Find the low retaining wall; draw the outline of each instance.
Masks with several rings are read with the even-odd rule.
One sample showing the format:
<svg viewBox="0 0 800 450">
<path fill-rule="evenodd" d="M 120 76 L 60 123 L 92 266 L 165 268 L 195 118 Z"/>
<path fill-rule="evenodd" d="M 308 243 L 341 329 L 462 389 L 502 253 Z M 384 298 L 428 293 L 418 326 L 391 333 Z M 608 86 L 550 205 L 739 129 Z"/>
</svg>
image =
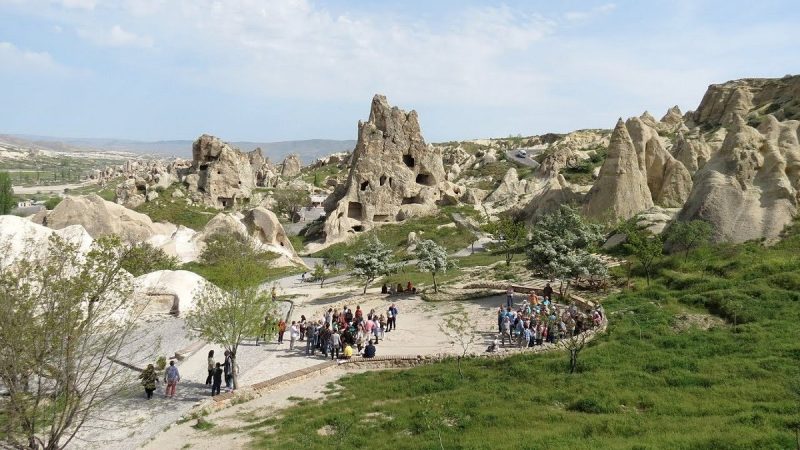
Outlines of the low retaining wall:
<svg viewBox="0 0 800 450">
<path fill-rule="evenodd" d="M 472 283 L 464 287 L 464 289 L 490 289 L 505 292 L 509 285 L 508 283 L 494 282 L 478 282 L 476 283 Z M 574 294 L 568 294 L 569 300 L 575 303 L 583 309 L 593 309 L 601 305 L 597 303 Z M 527 294 L 534 292 L 538 295 L 543 295 L 542 288 L 529 286 L 510 284 L 516 293 L 523 293 Z"/>
</svg>

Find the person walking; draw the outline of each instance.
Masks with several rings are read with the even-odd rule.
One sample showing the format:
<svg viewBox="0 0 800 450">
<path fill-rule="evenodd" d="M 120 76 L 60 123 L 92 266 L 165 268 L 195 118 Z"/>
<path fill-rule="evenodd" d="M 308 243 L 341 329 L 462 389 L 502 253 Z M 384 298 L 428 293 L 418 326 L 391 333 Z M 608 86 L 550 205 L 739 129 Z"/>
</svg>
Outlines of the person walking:
<svg viewBox="0 0 800 450">
<path fill-rule="evenodd" d="M 166 389 L 165 396 L 171 398 L 175 396 L 177 388 L 177 384 L 180 380 L 180 375 L 178 369 L 175 365 L 175 361 L 173 359 L 167 368 L 165 372 L 165 377 Z"/>
<path fill-rule="evenodd" d="M 224 372 L 219 362 L 216 362 L 214 370 L 213 368 L 212 381 L 213 381 L 212 386 L 211 394 L 212 396 L 220 394 L 223 372 Z"/>
<path fill-rule="evenodd" d="M 548 301 L 552 301 L 553 288 L 551 286 L 549 282 L 548 282 L 544 288 L 543 291 L 543 295 Z"/>
<path fill-rule="evenodd" d="M 286 331 L 287 325 L 285 320 L 281 319 L 279 322 L 278 327 L 278 342 L 279 344 L 283 343 L 283 338 L 284 334 Z"/>
<path fill-rule="evenodd" d="M 205 383 L 207 386 L 212 384 L 212 377 L 214 369 L 215 360 L 214 359 L 214 350 L 210 350 L 208 354 L 207 364 L 208 376 Z"/>
<path fill-rule="evenodd" d="M 504 347 L 506 339 L 508 339 L 510 345 L 512 341 L 510 332 L 511 330 L 511 322 L 509 317 L 505 317 L 502 326 L 502 331 L 501 342 Z"/>
<path fill-rule="evenodd" d="M 296 322 L 294 321 L 293 320 L 289 330 L 290 334 L 290 345 L 289 349 L 292 350 L 296 341 L 300 337 L 300 333 L 299 328 Z"/>
<path fill-rule="evenodd" d="M 513 306 L 514 293 L 514 289 L 512 285 L 508 285 L 506 292 L 507 307 L 509 308 Z"/>
<path fill-rule="evenodd" d="M 153 364 L 149 364 L 145 370 L 138 376 L 142 380 L 141 383 L 144 388 L 146 396 L 148 400 L 152 399 L 153 393 L 155 391 L 158 378 L 154 368 Z"/>
</svg>

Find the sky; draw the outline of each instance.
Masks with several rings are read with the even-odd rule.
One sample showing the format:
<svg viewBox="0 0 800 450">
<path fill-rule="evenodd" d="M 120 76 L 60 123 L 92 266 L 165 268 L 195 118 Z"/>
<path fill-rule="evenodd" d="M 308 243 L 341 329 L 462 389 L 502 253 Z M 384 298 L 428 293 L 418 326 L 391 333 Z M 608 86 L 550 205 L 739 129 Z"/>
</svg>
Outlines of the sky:
<svg viewBox="0 0 800 450">
<path fill-rule="evenodd" d="M 776 77 L 800 72 L 800 3 L 796 1 L 550 1 L 405 0 L 401 2 L 354 0 L 0 0 L 0 133 L 149 140 L 191 139 L 208 132 L 229 141 L 275 141 L 319 138 L 355 140 L 358 120 L 367 120 L 372 95 L 385 94 L 392 105 L 417 110 L 424 136 L 428 142 L 562 132 L 583 128 L 612 128 L 617 118 L 638 115 L 647 109 L 658 118 L 673 104 L 684 110 L 696 108 L 709 84 L 745 77 Z"/>
</svg>

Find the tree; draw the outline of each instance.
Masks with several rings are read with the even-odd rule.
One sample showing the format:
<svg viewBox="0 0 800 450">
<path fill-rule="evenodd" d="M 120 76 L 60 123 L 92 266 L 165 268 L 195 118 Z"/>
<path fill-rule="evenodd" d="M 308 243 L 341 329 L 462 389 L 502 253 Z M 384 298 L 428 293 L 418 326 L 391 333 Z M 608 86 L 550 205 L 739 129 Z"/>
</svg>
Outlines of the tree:
<svg viewBox="0 0 800 450">
<path fill-rule="evenodd" d="M 122 267 L 135 277 L 160 270 L 177 270 L 179 263 L 178 258 L 167 255 L 162 249 L 157 248 L 146 242 L 140 242 L 129 247 L 122 257 Z"/>
<path fill-rule="evenodd" d="M 461 365 L 461 361 L 466 355 L 469 350 L 479 337 L 475 332 L 478 328 L 477 323 L 467 320 L 467 313 L 462 305 L 458 305 L 457 309 L 451 313 L 446 315 L 444 321 L 439 324 L 439 329 L 451 339 L 451 343 L 459 345 L 462 351 L 457 357 L 457 363 L 460 376 L 462 380 L 464 377 Z"/>
<path fill-rule="evenodd" d="M 417 266 L 421 271 L 431 273 L 434 287 L 434 292 L 438 294 L 438 288 L 436 278 L 436 273 L 444 273 L 456 265 L 448 259 L 448 255 L 446 249 L 440 246 L 431 240 L 424 240 L 417 244 L 416 250 L 418 261 Z"/>
<path fill-rule="evenodd" d="M 9 214 L 16 205 L 13 190 L 11 178 L 7 172 L 0 172 L 0 215 L 4 215 Z"/>
<path fill-rule="evenodd" d="M 313 270 L 312 274 L 315 281 L 320 281 L 320 288 L 324 287 L 324 282 L 327 277 L 328 273 L 326 267 L 324 263 L 316 263 Z"/>
<path fill-rule="evenodd" d="M 44 251 L 39 249 L 0 269 L 0 361 L 0 381 L 7 391 L 7 397 L 0 404 L 0 413 L 6 421 L 1 439 L 9 446 L 15 448 L 60 449 L 69 445 L 79 431 L 110 399 L 135 381 L 130 370 L 111 361 L 131 358 L 143 348 L 134 348 L 132 334 L 139 309 L 134 307 L 131 280 L 122 268 L 121 257 L 125 250 L 117 238 L 109 237 L 96 240 L 87 254 L 79 253 L 78 246 L 53 235 Z"/>
<path fill-rule="evenodd" d="M 603 240 L 600 226 L 586 223 L 577 210 L 563 204 L 558 210 L 543 216 L 533 225 L 530 238 L 527 245 L 528 267 L 538 273 L 546 276 L 551 279 L 559 279 L 561 282 L 559 290 L 561 295 L 565 297 L 572 281 L 584 278 L 592 278 L 591 284 L 600 284 L 607 275 L 603 262 L 591 253 Z"/>
<path fill-rule="evenodd" d="M 527 230 L 524 223 L 507 216 L 505 216 L 494 222 L 491 222 L 485 225 L 485 231 L 490 234 L 495 240 L 499 241 L 499 245 L 505 254 L 506 262 L 506 266 L 510 265 L 514 255 L 523 249 L 527 236 Z"/>
<path fill-rule="evenodd" d="M 227 288 L 223 290 L 207 282 L 196 297 L 194 309 L 188 315 L 186 319 L 188 325 L 198 337 L 208 342 L 219 344 L 235 355 L 241 342 L 246 338 L 260 335 L 263 331 L 263 326 L 266 317 L 274 317 L 277 313 L 277 305 L 271 296 L 261 291 L 260 287 L 247 282 L 253 277 L 243 273 L 241 283 L 231 282 Z M 225 264 L 223 270 L 231 271 L 237 274 L 247 271 L 258 270 L 250 265 Z M 234 372 L 234 388 L 238 387 L 235 370 Z M 234 276 L 224 278 L 234 280 Z"/>
<path fill-rule="evenodd" d="M 387 275 L 394 272 L 396 267 L 392 261 L 393 257 L 392 251 L 381 242 L 375 235 L 368 239 L 364 250 L 352 258 L 353 271 L 352 272 L 354 276 L 364 279 L 365 283 L 363 293 L 365 293 L 368 286 L 378 277 Z"/>
<path fill-rule="evenodd" d="M 587 332 L 583 332 L 581 333 L 567 337 L 564 341 L 564 347 L 568 350 L 570 357 L 570 373 L 573 373 L 577 370 L 579 354 L 584 348 L 587 342 Z"/>
<path fill-rule="evenodd" d="M 688 255 L 691 250 L 708 243 L 712 233 L 712 228 L 709 223 L 701 220 L 693 220 L 686 222 L 678 221 L 673 223 L 668 229 L 666 233 L 665 243 L 668 248 L 684 251 L 684 261 L 688 260 Z"/>
<path fill-rule="evenodd" d="M 657 259 L 663 255 L 663 243 L 660 236 L 652 236 L 647 230 L 638 230 L 634 225 L 626 227 L 625 231 L 626 235 L 626 242 L 624 246 L 630 253 L 636 256 L 645 271 L 647 284 L 649 287 L 653 266 Z"/>
<path fill-rule="evenodd" d="M 279 214 L 283 214 L 289 217 L 293 222 L 298 214 L 302 207 L 310 204 L 310 196 L 307 191 L 296 189 L 277 189 L 273 192 L 272 197 L 275 202 L 275 212 Z"/>
</svg>

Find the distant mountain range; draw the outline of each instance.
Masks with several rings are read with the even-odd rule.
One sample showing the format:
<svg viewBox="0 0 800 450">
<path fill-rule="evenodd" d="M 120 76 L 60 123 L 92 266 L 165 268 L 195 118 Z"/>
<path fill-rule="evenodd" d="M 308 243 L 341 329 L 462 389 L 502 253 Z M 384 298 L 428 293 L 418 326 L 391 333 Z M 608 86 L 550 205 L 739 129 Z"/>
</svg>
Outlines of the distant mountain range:
<svg viewBox="0 0 800 450">
<path fill-rule="evenodd" d="M 119 139 L 87 138 L 67 138 L 32 135 L 12 135 L 0 135 L 0 140 L 22 147 L 45 149 L 59 152 L 88 150 L 97 151 L 129 152 L 164 157 L 172 157 L 191 158 L 192 140 L 142 141 Z M 306 140 L 271 142 L 252 142 L 242 141 L 229 143 L 246 152 L 258 147 L 262 149 L 264 155 L 274 162 L 281 162 L 285 156 L 294 153 L 298 155 L 304 164 L 308 164 L 316 159 L 335 152 L 352 151 L 357 141 L 348 140 L 310 139 Z"/>
</svg>

